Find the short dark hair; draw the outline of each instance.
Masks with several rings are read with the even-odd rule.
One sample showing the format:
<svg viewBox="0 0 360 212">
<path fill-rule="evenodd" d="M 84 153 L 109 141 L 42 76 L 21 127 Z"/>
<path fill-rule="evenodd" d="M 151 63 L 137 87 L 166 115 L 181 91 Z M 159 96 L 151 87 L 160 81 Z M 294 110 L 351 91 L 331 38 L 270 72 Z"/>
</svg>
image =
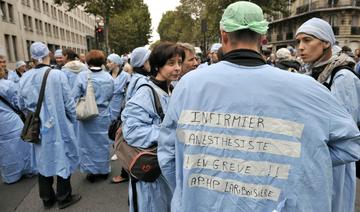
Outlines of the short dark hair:
<svg viewBox="0 0 360 212">
<path fill-rule="evenodd" d="M 257 43 L 261 36 L 260 34 L 251 30 L 247 29 L 242 29 L 233 32 L 229 32 L 228 34 L 229 38 L 230 41 L 233 45 L 239 42 L 253 43 Z"/>
<path fill-rule="evenodd" d="M 78 54 L 73 50 L 70 48 L 66 48 L 68 49 L 63 50 L 63 52 L 62 52 L 64 56 L 66 56 L 68 61 L 72 61 L 77 59 L 75 58 L 78 58 Z"/>
<path fill-rule="evenodd" d="M 90 68 L 90 66 L 101 67 L 104 63 L 105 65 L 106 59 L 105 55 L 102 51 L 98 50 L 91 50 L 86 56 L 86 62 Z"/>
<path fill-rule="evenodd" d="M 172 58 L 178 55 L 179 56 L 184 60 L 185 58 L 185 53 L 184 48 L 177 44 L 169 42 L 162 42 L 154 47 L 149 57 L 149 61 L 151 68 L 151 75 L 155 76 L 158 72 L 158 70 L 166 64 L 167 60 Z"/>
</svg>

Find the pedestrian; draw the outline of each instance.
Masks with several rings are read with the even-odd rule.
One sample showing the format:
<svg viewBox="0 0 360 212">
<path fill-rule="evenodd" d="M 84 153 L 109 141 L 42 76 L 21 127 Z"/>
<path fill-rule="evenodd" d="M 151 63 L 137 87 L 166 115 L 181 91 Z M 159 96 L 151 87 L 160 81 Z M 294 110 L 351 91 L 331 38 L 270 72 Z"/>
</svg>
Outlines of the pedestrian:
<svg viewBox="0 0 360 212">
<path fill-rule="evenodd" d="M 61 70 L 62 66 L 65 64 L 64 57 L 63 52 L 62 54 L 62 49 L 57 49 L 54 53 L 55 63 L 56 61 L 55 67 L 53 68 L 60 70 Z"/>
<path fill-rule="evenodd" d="M 307 64 L 312 77 L 327 87 L 333 95 L 347 111 L 351 114 L 354 123 L 360 124 L 360 115 L 359 111 L 360 107 L 360 80 L 352 71 L 355 61 L 346 54 L 341 52 L 335 55 L 332 49 L 336 41 L 334 33 L 329 23 L 319 18 L 312 18 L 301 25 L 297 31 L 296 38 L 298 45 L 299 53 L 303 61 Z M 333 177 L 333 192 L 332 207 L 331 211 L 335 212 L 340 211 L 354 211 L 356 191 L 356 179 L 355 162 L 334 166 L 332 175 Z"/>
<path fill-rule="evenodd" d="M 113 78 L 114 82 L 114 91 L 112 99 L 110 103 L 109 109 L 111 121 L 117 120 L 119 118 L 120 120 L 120 112 L 122 104 L 122 103 L 125 99 L 125 88 L 128 84 L 130 80 L 131 75 L 121 69 L 123 64 L 123 61 L 120 56 L 114 53 L 110 54 L 107 58 L 106 67 L 110 74 Z M 111 158 L 111 160 L 117 160 L 117 157 L 115 153 Z M 113 183 L 117 183 L 119 181 L 114 181 L 112 180 Z"/>
<path fill-rule="evenodd" d="M 84 64 L 77 60 L 78 56 L 75 51 L 70 48 L 68 48 L 63 51 L 62 52 L 64 58 L 64 62 L 65 64 L 61 69 L 65 74 L 66 75 L 71 89 L 73 89 L 77 76 L 81 71 L 83 71 L 87 70 L 86 66 Z"/>
<path fill-rule="evenodd" d="M 33 149 L 32 144 L 26 143 L 20 138 L 20 135 L 24 124 L 15 110 L 19 110 L 18 88 L 12 81 L 4 79 L 5 75 L 5 69 L 0 66 L 0 129 L 1 127 L 0 136 L 0 170 L 2 181 L 8 184 L 17 182 L 22 176 L 31 175 L 36 173 L 34 160 L 33 162 L 32 158 Z"/>
<path fill-rule="evenodd" d="M 128 80 L 130 80 L 126 86 L 126 93 L 124 93 L 124 96 L 125 100 L 121 100 L 121 101 L 125 101 L 129 100 L 136 91 L 138 87 L 139 81 L 142 81 L 143 77 L 145 79 L 149 76 L 150 72 L 150 65 L 148 59 L 150 55 L 150 50 L 149 50 L 144 47 L 136 47 L 132 52 L 131 65 L 130 65 L 134 72 L 130 79 Z M 117 175 L 112 178 L 111 183 L 116 183 L 127 182 L 129 179 L 129 174 L 122 167 L 120 175 Z M 119 108 L 123 105 L 121 103 L 121 105 Z M 112 107 L 115 108 L 115 105 Z M 120 115 L 122 114 L 116 113 Z"/>
<path fill-rule="evenodd" d="M 11 81 L 15 83 L 16 84 L 18 84 L 20 79 L 18 75 L 14 71 L 7 69 L 7 61 L 5 56 L 4 55 L 0 55 L 0 68 L 3 68 L 5 70 L 5 74 L 4 79 L 10 80 Z"/>
<path fill-rule="evenodd" d="M 73 128 L 73 124 L 75 121 L 75 105 L 65 74 L 59 70 L 52 69 L 47 78 L 43 101 L 40 113 L 41 126 L 40 131 L 41 144 L 34 144 L 36 163 L 39 172 L 38 177 L 39 193 L 45 208 L 50 208 L 57 202 L 60 209 L 70 206 L 80 200 L 81 196 L 77 194 L 72 194 L 71 181 L 70 183 L 71 174 L 78 168 L 78 154 L 75 135 Z M 50 69 L 50 52 L 47 46 L 40 42 L 36 42 L 31 45 L 30 50 L 31 58 L 36 61 L 36 67 L 24 73 L 20 80 L 20 99 L 25 110 L 35 112 L 43 77 L 46 71 Z M 56 194 L 52 186 L 56 175 L 57 181 Z"/>
<path fill-rule="evenodd" d="M 293 58 L 290 51 L 286 48 L 280 48 L 276 53 L 276 60 L 277 60 L 275 64 L 276 64 L 275 67 L 277 67 L 283 70 L 296 73 L 298 72 L 301 66 L 301 64 Z"/>
<path fill-rule="evenodd" d="M 123 133 L 125 141 L 131 146 L 143 148 L 148 148 L 157 145 L 159 130 L 161 119 L 155 107 L 154 95 L 151 89 L 147 86 L 143 86 L 138 89 L 127 103 L 122 114 L 123 126 Z M 160 43 L 152 51 L 149 59 L 152 76 L 149 78 L 140 78 L 137 83 L 138 85 L 147 84 L 155 89 L 156 93 L 159 97 L 162 109 L 166 113 L 167 106 L 171 93 L 171 81 L 178 79 L 180 73 L 182 62 L 185 57 L 184 50 L 178 45 L 171 43 Z M 171 191 L 164 177 L 161 174 L 154 182 L 134 181 L 136 179 L 130 178 L 131 184 L 135 183 L 136 188 L 135 192 L 129 185 L 130 212 L 133 212 L 137 206 L 139 212 L 155 212 L 160 211 L 165 212 L 170 211 Z M 135 193 L 137 197 L 136 200 L 133 195 Z M 134 52 L 132 52 L 132 59 L 133 61 Z"/>
<path fill-rule="evenodd" d="M 164 119 L 162 123 L 158 140 L 158 160 L 163 174 L 174 192 L 171 207 L 171 211 L 195 211 L 199 212 L 218 211 L 331 211 L 332 183 L 332 167 L 359 160 L 360 154 L 360 134 L 351 116 L 324 87 L 308 76 L 290 73 L 268 65 L 261 55 L 259 47 L 267 32 L 268 24 L 260 7 L 248 1 L 239 1 L 227 6 L 220 22 L 220 31 L 223 50 L 225 54 L 223 60 L 206 68 L 189 73 L 182 78 L 173 93 Z"/>
<path fill-rule="evenodd" d="M 21 78 L 21 76 L 25 73 L 26 69 L 26 63 L 24 61 L 20 60 L 21 61 L 17 61 L 15 65 L 16 66 L 15 71 L 19 78 Z"/>
<path fill-rule="evenodd" d="M 76 102 L 81 97 L 86 95 L 88 81 L 91 80 L 94 90 L 97 107 L 99 111 L 99 115 L 93 119 L 85 120 L 79 120 L 78 136 L 78 140 L 80 160 L 80 171 L 83 173 L 87 173 L 86 179 L 92 183 L 99 179 L 107 179 L 110 172 L 110 149 L 111 141 L 108 137 L 108 128 L 110 124 L 109 104 L 113 96 L 114 84 L 112 77 L 106 71 L 101 68 L 106 62 L 106 58 L 103 52 L 99 50 L 91 50 L 86 56 L 86 62 L 90 70 L 80 72 L 77 77 L 73 90 L 73 95 Z"/>
<path fill-rule="evenodd" d="M 151 51 L 144 47 L 137 47 L 132 51 L 131 55 L 130 64 L 132 68 L 133 73 L 131 77 L 131 80 L 127 88 L 126 99 L 126 101 L 130 99 L 134 94 L 137 90 L 138 86 L 140 85 L 140 81 L 149 77 L 151 71 L 149 61 L 148 61 Z M 143 79 L 138 79 L 138 78 L 142 78 Z"/>
<path fill-rule="evenodd" d="M 184 49 L 185 54 L 185 58 L 182 64 L 179 79 L 172 81 L 172 85 L 175 87 L 178 82 L 181 78 L 182 76 L 191 71 L 196 69 L 199 64 L 198 63 L 195 53 L 195 47 L 188 43 L 176 43 Z"/>
</svg>

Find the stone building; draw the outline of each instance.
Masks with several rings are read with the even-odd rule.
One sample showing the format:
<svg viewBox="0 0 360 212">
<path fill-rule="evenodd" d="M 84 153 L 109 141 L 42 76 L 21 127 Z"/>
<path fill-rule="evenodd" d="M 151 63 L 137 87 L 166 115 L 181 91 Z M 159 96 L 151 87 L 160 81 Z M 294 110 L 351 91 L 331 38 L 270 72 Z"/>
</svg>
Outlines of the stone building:
<svg viewBox="0 0 360 212">
<path fill-rule="evenodd" d="M 30 45 L 34 42 L 39 41 L 46 43 L 51 51 L 60 48 L 65 48 L 70 47 L 76 50 L 77 53 L 84 53 L 90 49 L 91 41 L 94 37 L 95 19 L 92 15 L 85 13 L 81 7 L 76 8 L 70 11 L 66 10 L 65 6 L 54 5 L 53 0 L 0 0 L 0 54 L 6 55 L 10 69 L 17 60 L 30 60 L 29 49 Z"/>
<path fill-rule="evenodd" d="M 272 17 L 268 17 L 270 22 L 268 36 L 268 40 L 274 51 L 282 47 L 285 47 L 289 45 L 296 46 L 295 35 L 297 28 L 303 23 L 309 19 L 315 17 L 321 18 L 327 21 L 331 24 L 339 46 L 348 46 L 354 50 L 360 47 L 360 0 L 289 0 L 289 13 L 287 16 L 279 13 Z"/>
</svg>

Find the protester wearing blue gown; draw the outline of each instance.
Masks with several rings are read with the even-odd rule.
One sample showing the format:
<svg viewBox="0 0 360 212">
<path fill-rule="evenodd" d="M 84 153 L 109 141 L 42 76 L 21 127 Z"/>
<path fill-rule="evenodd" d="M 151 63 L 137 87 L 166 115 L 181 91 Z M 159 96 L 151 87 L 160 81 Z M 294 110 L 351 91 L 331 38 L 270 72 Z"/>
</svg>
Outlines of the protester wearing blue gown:
<svg viewBox="0 0 360 212">
<path fill-rule="evenodd" d="M 0 55 L 0 68 L 3 68 L 5 71 L 5 75 L 4 79 L 5 79 L 9 80 L 13 82 L 17 85 L 18 85 L 20 78 L 16 73 L 17 72 L 7 69 L 7 64 L 6 57 L 4 55 Z"/>
<path fill-rule="evenodd" d="M 150 55 L 151 51 L 147 49 L 144 47 L 137 47 L 132 51 L 130 60 L 130 64 L 133 70 L 133 74 L 132 75 L 131 80 L 128 86 L 126 96 L 126 100 L 129 100 L 134 94 L 139 86 L 140 83 L 137 82 L 142 81 L 142 79 L 146 79 L 150 74 L 150 65 L 148 60 Z"/>
<path fill-rule="evenodd" d="M 5 75 L 5 69 L 0 68 L 0 96 L 5 99 L 0 101 L 0 170 L 2 181 L 9 184 L 17 182 L 24 175 L 32 174 L 36 173 L 35 166 L 33 159 L 33 149 L 32 145 L 21 140 L 20 136 L 23 126 L 23 122 L 11 107 L 6 104 L 11 104 L 12 108 L 18 109 L 18 90 L 12 81 L 4 79 Z"/>
<path fill-rule="evenodd" d="M 92 119 L 79 121 L 78 136 L 80 160 L 80 171 L 87 174 L 86 179 L 93 183 L 97 179 L 107 179 L 110 169 L 110 147 L 111 141 L 108 137 L 108 129 L 110 122 L 109 105 L 113 95 L 114 85 L 112 77 L 100 67 L 105 64 L 106 57 L 103 52 L 98 50 L 91 50 L 86 56 L 86 62 L 90 70 L 79 73 L 73 89 L 73 95 L 76 101 L 81 97 L 86 95 L 88 78 L 91 80 L 94 88 L 95 98 L 99 112 L 98 116 Z"/>
<path fill-rule="evenodd" d="M 203 212 L 214 211 L 230 212 L 267 211 L 289 211 L 293 212 L 304 211 L 331 211 L 333 178 L 332 167 L 355 161 L 360 158 L 360 133 L 350 114 L 346 111 L 326 88 L 308 76 L 281 71 L 277 68 L 268 65 L 259 52 L 259 47 L 267 32 L 268 24 L 260 7 L 248 1 L 240 1 L 227 6 L 220 22 L 222 47 L 225 54 L 223 60 L 206 68 L 188 73 L 179 82 L 173 92 L 160 132 L 158 150 L 158 159 L 162 172 L 174 191 L 171 206 L 172 212 L 189 211 Z"/>
<path fill-rule="evenodd" d="M 114 90 L 113 97 L 110 103 L 110 108 L 109 106 L 111 120 L 116 120 L 119 116 L 122 103 L 125 97 L 125 88 L 128 83 L 129 83 L 131 76 L 126 72 L 122 70 L 121 69 L 123 62 L 123 61 L 119 55 L 115 54 L 111 54 L 107 57 L 107 61 L 106 66 L 114 80 Z"/>
<path fill-rule="evenodd" d="M 360 124 L 360 79 L 352 72 L 352 68 L 355 64 L 352 58 L 344 53 L 334 51 L 333 48 L 336 40 L 332 28 L 328 22 L 318 18 L 312 18 L 300 26 L 296 34 L 296 38 L 299 43 L 298 49 L 303 61 L 308 65 L 308 69 L 312 77 L 327 87 L 336 98 L 351 115 L 355 123 Z M 356 171 L 355 162 L 333 167 L 333 185 L 332 212 L 355 211 L 356 181 Z"/>
<path fill-rule="evenodd" d="M 143 86 L 137 90 L 128 102 L 122 114 L 124 138 L 129 145 L 142 148 L 147 148 L 157 144 L 161 120 L 155 107 L 153 92 L 149 87 Z M 185 56 L 184 50 L 178 45 L 170 43 L 162 43 L 155 47 L 152 52 L 149 59 L 151 67 L 152 77 L 143 79 L 138 81 L 139 86 L 145 83 L 153 87 L 159 97 L 163 111 L 166 113 L 166 111 L 172 88 L 170 81 L 177 80 L 180 75 L 182 61 Z M 157 212 L 159 211 L 166 212 L 170 211 L 171 191 L 169 186 L 163 175 L 160 175 L 156 181 L 152 182 L 137 181 L 136 185 L 137 207 L 139 212 Z M 129 186 L 129 192 L 130 212 L 134 212 L 134 203 L 132 186 Z M 135 179 L 130 179 L 132 184 Z"/>
<path fill-rule="evenodd" d="M 55 69 L 50 71 L 46 83 L 45 91 L 40 114 L 41 125 L 40 130 L 40 136 L 41 142 L 34 145 L 37 169 L 38 167 L 39 192 L 45 208 L 50 208 L 58 201 L 58 208 L 65 208 L 81 199 L 80 195 L 72 194 L 70 179 L 71 174 L 78 168 L 78 154 L 75 135 L 73 127 L 75 120 L 75 105 L 67 79 L 64 73 Z M 36 62 L 36 67 L 26 72 L 20 80 L 20 99 L 25 110 L 35 112 L 36 107 L 44 74 L 50 67 L 49 49 L 46 45 L 40 42 L 36 42 L 31 45 L 30 50 L 31 56 Z M 57 192 L 55 193 L 52 187 L 54 176 L 57 176 Z"/>
<path fill-rule="evenodd" d="M 82 71 L 87 70 L 86 66 L 84 64 L 77 60 L 78 56 L 75 51 L 69 48 L 62 51 L 64 58 L 65 65 L 60 69 L 66 74 L 64 75 L 66 75 L 71 89 L 73 89 L 78 73 L 79 73 Z"/>
</svg>

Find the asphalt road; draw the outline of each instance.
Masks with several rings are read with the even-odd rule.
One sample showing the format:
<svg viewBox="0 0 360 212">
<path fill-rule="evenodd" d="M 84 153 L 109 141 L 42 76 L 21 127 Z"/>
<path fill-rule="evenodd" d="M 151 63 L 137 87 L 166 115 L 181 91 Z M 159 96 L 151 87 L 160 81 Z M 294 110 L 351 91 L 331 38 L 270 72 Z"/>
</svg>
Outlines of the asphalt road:
<svg viewBox="0 0 360 212">
<path fill-rule="evenodd" d="M 108 180 L 96 182 L 92 184 L 85 180 L 85 175 L 78 172 L 73 175 L 71 180 L 73 187 L 73 192 L 81 194 L 82 198 L 79 202 L 63 210 L 65 212 L 128 212 L 128 187 L 127 183 L 117 184 L 109 184 L 110 177 L 114 176 L 120 172 L 120 166 L 117 161 L 114 162 L 112 162 L 112 173 Z M 27 179 L 23 179 L 15 184 L 9 185 L 5 184 L 0 181 L 0 212 L 24 212 L 59 211 L 56 206 L 49 210 L 44 210 L 42 203 L 38 195 L 37 177 Z M 360 212 L 360 181 L 358 179 L 356 208 L 355 212 Z"/>
<path fill-rule="evenodd" d="M 103 180 L 92 183 L 88 182 L 85 178 L 86 175 L 78 172 L 71 176 L 71 180 L 73 193 L 79 193 L 83 198 L 77 203 L 61 211 L 68 212 L 128 212 L 128 188 L 127 183 L 115 184 L 109 184 L 111 177 L 120 173 L 120 166 L 117 161 L 114 162 L 112 162 L 112 171 L 108 180 Z M 6 185 L 0 181 L 0 212 L 24 212 L 59 211 L 56 206 L 49 210 L 44 210 L 42 203 L 38 195 L 38 189 L 37 178 L 34 177 L 29 179 L 24 179 L 12 185 Z"/>
</svg>

